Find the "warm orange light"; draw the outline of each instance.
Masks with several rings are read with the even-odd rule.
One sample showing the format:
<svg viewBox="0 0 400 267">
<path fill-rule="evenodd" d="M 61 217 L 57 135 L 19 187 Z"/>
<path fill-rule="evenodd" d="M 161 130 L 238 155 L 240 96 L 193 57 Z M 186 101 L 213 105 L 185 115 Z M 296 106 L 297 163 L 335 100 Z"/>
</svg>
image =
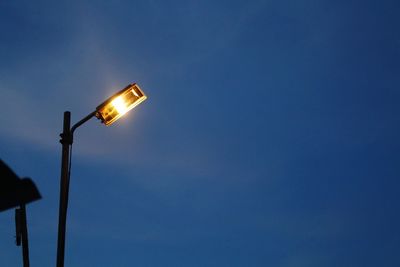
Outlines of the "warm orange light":
<svg viewBox="0 0 400 267">
<path fill-rule="evenodd" d="M 111 103 L 117 111 L 119 114 L 123 115 L 128 111 L 127 107 L 127 103 L 125 103 L 121 96 L 119 96 L 111 102 Z"/>
<path fill-rule="evenodd" d="M 137 84 L 131 84 L 113 96 L 108 99 L 103 103 L 96 108 L 96 117 L 100 119 L 105 125 L 109 125 L 113 123 L 130 110 L 132 109 L 142 102 L 147 98 Z"/>
</svg>

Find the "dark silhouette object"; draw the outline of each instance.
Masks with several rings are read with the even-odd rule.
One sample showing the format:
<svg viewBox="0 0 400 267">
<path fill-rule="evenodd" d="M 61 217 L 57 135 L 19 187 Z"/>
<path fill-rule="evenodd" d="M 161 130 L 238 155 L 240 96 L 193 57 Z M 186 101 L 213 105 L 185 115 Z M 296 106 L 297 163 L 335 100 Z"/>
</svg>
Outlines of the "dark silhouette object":
<svg viewBox="0 0 400 267">
<path fill-rule="evenodd" d="M 96 116 L 97 111 L 92 112 L 77 123 L 71 127 L 71 114 L 68 110 L 64 112 L 63 129 L 63 133 L 60 134 L 62 147 L 61 177 L 60 182 L 60 190 L 59 219 L 58 230 L 57 253 L 57 258 L 56 267 L 64 267 L 65 247 L 65 242 L 66 224 L 68 203 L 69 189 L 70 176 L 71 158 L 71 154 L 73 139 L 73 135 L 75 130 L 84 123 Z"/>
<path fill-rule="evenodd" d="M 2 211 L 24 204 L 40 199 L 41 197 L 40 193 L 31 179 L 27 178 L 20 179 L 1 159 L 0 162 L 0 211 Z"/>
<path fill-rule="evenodd" d="M 29 257 L 28 236 L 25 204 L 37 200 L 41 198 L 40 193 L 31 179 L 27 178 L 20 179 L 4 162 L 0 160 L 0 212 L 14 207 L 19 206 L 15 211 L 16 237 L 16 242 L 17 246 L 20 246 L 22 240 L 23 266 L 25 267 L 29 267 Z"/>
</svg>

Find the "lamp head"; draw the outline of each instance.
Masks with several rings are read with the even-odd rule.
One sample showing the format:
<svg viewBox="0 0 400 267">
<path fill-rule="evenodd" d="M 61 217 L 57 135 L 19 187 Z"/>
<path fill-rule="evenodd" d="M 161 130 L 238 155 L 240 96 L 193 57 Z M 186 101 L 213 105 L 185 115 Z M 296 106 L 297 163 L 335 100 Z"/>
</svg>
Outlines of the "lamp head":
<svg viewBox="0 0 400 267">
<path fill-rule="evenodd" d="M 19 178 L 4 162 L 0 160 L 0 211 L 2 211 L 24 204 L 37 200 L 41 198 L 41 196 L 37 188 L 30 178 Z"/>
<path fill-rule="evenodd" d="M 138 105 L 142 102 L 147 98 L 146 96 L 136 83 L 129 85 L 109 98 L 96 108 L 96 117 L 102 121 L 106 126 L 110 125 L 117 120 L 126 113 Z"/>
</svg>

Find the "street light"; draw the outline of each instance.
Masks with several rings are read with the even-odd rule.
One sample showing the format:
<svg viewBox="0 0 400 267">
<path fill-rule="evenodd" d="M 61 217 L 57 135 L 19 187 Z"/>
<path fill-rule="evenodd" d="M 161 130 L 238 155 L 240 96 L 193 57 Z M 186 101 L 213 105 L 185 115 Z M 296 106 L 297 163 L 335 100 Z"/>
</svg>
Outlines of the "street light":
<svg viewBox="0 0 400 267">
<path fill-rule="evenodd" d="M 62 149 L 61 177 L 60 186 L 60 196 L 59 215 L 58 234 L 57 257 L 57 267 L 64 267 L 65 243 L 66 221 L 69 190 L 71 149 L 73 141 L 73 134 L 76 129 L 94 116 L 101 120 L 101 122 L 108 126 L 112 124 L 126 113 L 141 103 L 147 98 L 138 85 L 135 83 L 129 85 L 109 98 L 101 104 L 91 113 L 71 127 L 70 126 L 70 118 L 71 116 L 69 111 L 64 112 L 63 131 L 60 135 L 61 139 Z"/>
<path fill-rule="evenodd" d="M 29 267 L 29 254 L 28 235 L 26 213 L 26 204 L 41 198 L 41 196 L 36 186 L 30 178 L 19 178 L 4 162 L 0 160 L 0 212 L 18 206 L 15 210 L 16 241 L 17 246 L 20 246 L 22 240 L 22 245 L 23 267 Z"/>
</svg>

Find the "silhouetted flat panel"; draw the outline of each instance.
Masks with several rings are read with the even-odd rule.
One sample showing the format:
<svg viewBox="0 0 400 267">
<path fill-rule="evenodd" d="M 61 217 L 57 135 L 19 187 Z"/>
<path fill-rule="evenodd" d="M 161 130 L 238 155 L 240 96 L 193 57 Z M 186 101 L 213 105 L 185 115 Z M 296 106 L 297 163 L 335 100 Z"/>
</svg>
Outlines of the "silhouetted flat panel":
<svg viewBox="0 0 400 267">
<path fill-rule="evenodd" d="M 25 178 L 21 179 L 0 159 L 0 211 L 2 211 L 24 204 L 40 199 L 41 195 L 33 182 L 30 178 Z"/>
</svg>

